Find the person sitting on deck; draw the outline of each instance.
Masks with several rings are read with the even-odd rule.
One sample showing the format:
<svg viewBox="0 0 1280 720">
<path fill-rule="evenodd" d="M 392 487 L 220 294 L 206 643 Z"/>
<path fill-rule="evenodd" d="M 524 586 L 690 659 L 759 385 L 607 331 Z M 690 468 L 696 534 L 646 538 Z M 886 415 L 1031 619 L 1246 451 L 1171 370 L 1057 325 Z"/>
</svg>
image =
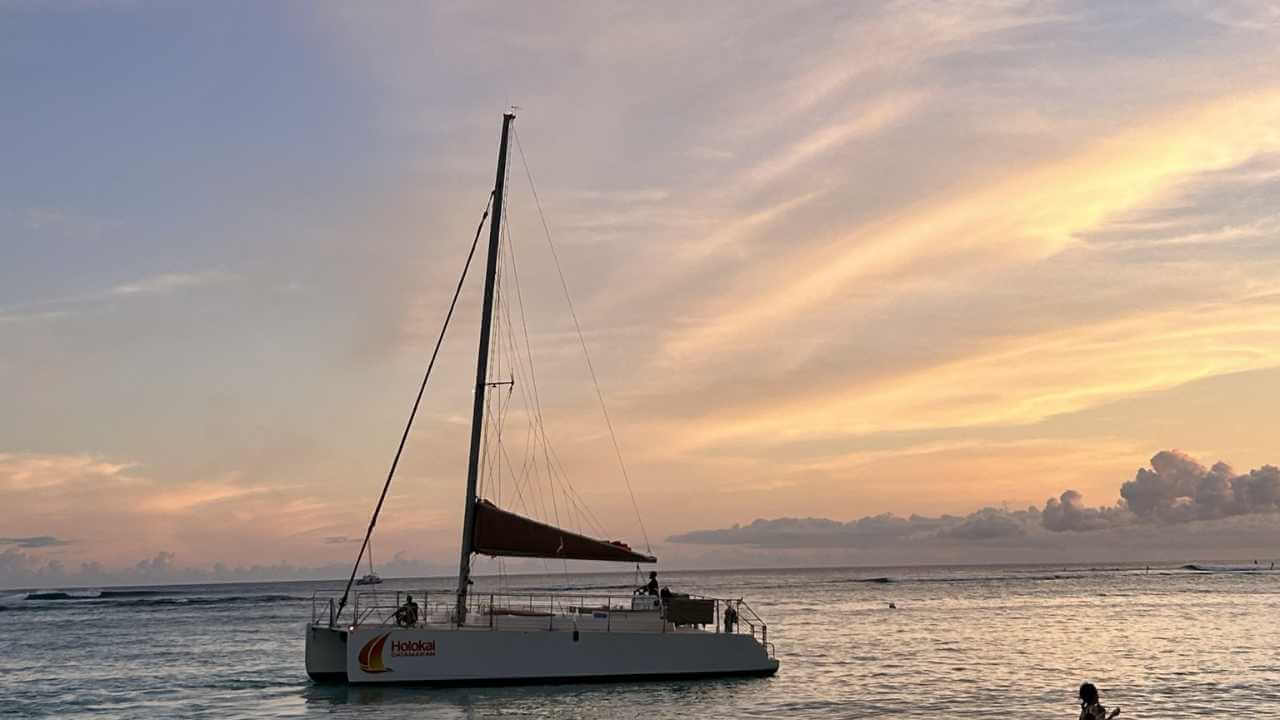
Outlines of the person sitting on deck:
<svg viewBox="0 0 1280 720">
<path fill-rule="evenodd" d="M 415 626 L 418 622 L 419 612 L 418 606 L 413 600 L 412 596 L 408 595 L 404 604 L 397 608 L 395 615 L 395 620 L 398 625 L 406 628 Z"/>
<path fill-rule="evenodd" d="M 649 575 L 649 582 L 642 588 L 648 595 L 655 596 L 659 595 L 659 584 L 656 571 L 651 571 Z"/>
</svg>

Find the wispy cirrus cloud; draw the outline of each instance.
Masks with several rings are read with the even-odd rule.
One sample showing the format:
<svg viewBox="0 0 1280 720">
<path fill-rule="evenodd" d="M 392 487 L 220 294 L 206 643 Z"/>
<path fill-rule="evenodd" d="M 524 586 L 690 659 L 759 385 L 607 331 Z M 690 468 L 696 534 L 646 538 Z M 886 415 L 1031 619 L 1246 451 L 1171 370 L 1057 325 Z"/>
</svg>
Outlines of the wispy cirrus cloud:
<svg viewBox="0 0 1280 720">
<path fill-rule="evenodd" d="M 80 294 L 23 302 L 0 308 L 0 324 L 36 323 L 58 320 L 78 315 L 89 309 L 109 301 L 148 297 L 159 297 L 225 283 L 235 279 L 235 275 L 221 271 L 159 273 L 120 283 L 105 290 L 92 291 Z"/>
<path fill-rule="evenodd" d="M 119 284 L 111 288 L 107 294 L 114 296 L 152 295 L 162 295 L 186 289 L 200 287 L 224 282 L 233 277 L 226 273 L 215 271 L 205 271 L 207 272 L 163 273 L 152 275 L 133 281 Z"/>
<path fill-rule="evenodd" d="M 955 358 L 840 387 L 825 386 L 801 389 L 779 402 L 713 411 L 682 437 L 693 446 L 736 437 L 777 438 L 910 430 L 964 426 L 1030 423 L 1137 393 L 1166 389 L 1207 376 L 1275 366 L 1276 353 L 1280 351 L 1280 297 L 1266 295 L 1159 313 L 1143 313 L 1091 325 L 1025 335 L 995 343 L 985 351 L 971 351 Z M 1163 352 L 1166 347 L 1179 347 L 1178 353 Z"/>
<path fill-rule="evenodd" d="M 1280 91 L 1262 91 L 1221 98 L 1142 123 L 1142 129 L 1096 142 L 1088 150 L 971 192 L 854 230 L 843 240 L 785 263 L 786 275 L 751 274 L 738 290 L 698 315 L 714 320 L 674 334 L 663 344 L 666 356 L 677 358 L 703 357 L 723 350 L 743 335 L 760 333 L 839 296 L 846 287 L 865 279 L 901 274 L 923 256 L 954 257 L 958 263 L 974 262 L 965 256 L 980 258 L 982 263 L 1035 262 L 1055 254 L 1110 217 L 1154 201 L 1189 175 L 1231 167 L 1280 148 Z"/>
</svg>

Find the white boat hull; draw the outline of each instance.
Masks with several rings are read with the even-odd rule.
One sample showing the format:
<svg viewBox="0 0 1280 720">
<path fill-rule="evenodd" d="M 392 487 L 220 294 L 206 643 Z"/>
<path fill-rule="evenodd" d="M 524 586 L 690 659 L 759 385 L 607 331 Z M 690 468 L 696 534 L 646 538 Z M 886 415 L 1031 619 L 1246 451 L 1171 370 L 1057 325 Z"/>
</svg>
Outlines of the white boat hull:
<svg viewBox="0 0 1280 720">
<path fill-rule="evenodd" d="M 373 683 L 406 683 L 447 685 L 634 680 L 700 676 L 773 675 L 779 664 L 752 635 L 683 629 L 666 632 L 608 632 L 557 630 L 523 630 L 449 627 L 402 629 L 383 626 L 351 629 L 312 624 L 307 631 L 307 671 L 312 678 L 322 682 Z"/>
</svg>

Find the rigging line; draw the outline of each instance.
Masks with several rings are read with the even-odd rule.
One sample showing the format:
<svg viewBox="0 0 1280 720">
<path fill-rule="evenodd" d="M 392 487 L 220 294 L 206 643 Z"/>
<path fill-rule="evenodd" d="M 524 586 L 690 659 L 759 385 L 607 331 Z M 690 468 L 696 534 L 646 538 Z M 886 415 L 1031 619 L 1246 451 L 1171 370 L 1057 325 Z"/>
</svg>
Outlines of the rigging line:
<svg viewBox="0 0 1280 720">
<path fill-rule="evenodd" d="M 514 244 L 511 238 L 509 215 L 503 221 L 503 229 L 506 234 L 506 252 L 505 257 L 511 262 L 513 281 L 515 285 L 515 292 L 524 331 L 526 353 L 529 357 L 529 369 L 536 412 L 541 425 L 541 407 L 536 382 L 536 375 L 533 369 L 531 353 L 524 313 L 522 295 L 519 284 L 518 272 L 515 261 Z M 548 489 L 551 496 L 556 527 L 561 526 L 555 482 L 548 476 Z M 546 446 L 548 442 L 543 430 L 543 438 L 544 456 Z M 513 358 L 518 356 L 517 350 L 513 346 L 512 351 Z"/>
<path fill-rule="evenodd" d="M 474 257 L 481 231 L 488 216 L 494 193 L 490 192 L 461 275 L 459 279 L 439 335 L 394 457 L 378 501 L 373 512 L 368 529 L 337 609 L 337 615 L 340 615 L 346 603 L 363 555 L 369 547 L 370 539 L 386 497 L 428 382 L 470 266 Z"/>
<path fill-rule="evenodd" d="M 571 497 L 582 510 L 587 520 L 602 537 L 606 537 L 610 535 L 603 524 L 590 508 L 585 499 L 568 480 L 567 472 L 554 447 L 550 447 L 550 452 L 556 467 L 550 470 L 554 471 L 558 469 L 559 475 L 567 488 L 572 493 Z"/>
<path fill-rule="evenodd" d="M 524 404 L 526 423 L 526 429 L 524 447 L 521 466 L 521 478 L 526 477 L 532 443 L 532 423 L 528 423 L 530 402 L 528 398 L 528 392 L 525 388 L 526 375 L 518 353 L 512 351 L 510 368 L 512 383 L 508 390 L 509 396 L 513 395 L 518 379 L 519 390 Z M 509 347 L 514 348 L 516 344 L 512 330 L 513 326 L 510 316 L 510 302 L 503 302 L 503 317 L 505 321 L 505 339 Z"/>
<path fill-rule="evenodd" d="M 583 349 L 586 362 L 610 435 L 624 480 L 648 551 L 652 555 L 652 548 L 639 510 L 613 426 L 598 381 L 577 316 L 574 310 L 565 278 L 559 262 L 550 230 L 544 214 L 529 165 L 517 132 L 513 129 L 513 135 L 526 173 L 548 244 L 557 270 L 578 338 Z"/>
<path fill-rule="evenodd" d="M 496 468 L 494 482 L 497 489 L 497 502 L 501 507 L 501 489 L 503 484 L 502 459 L 506 458 L 509 467 L 511 463 L 507 447 L 508 443 L 504 441 L 505 424 L 499 424 L 497 431 L 497 448 L 499 453 L 496 459 Z M 502 419 L 507 416 L 511 402 L 511 396 L 509 392 L 506 397 L 499 396 L 499 403 Z"/>
<path fill-rule="evenodd" d="M 483 497 L 486 493 L 492 473 L 489 460 L 491 438 L 490 427 L 502 421 L 494 412 L 494 396 L 488 392 L 489 387 L 488 383 L 494 376 L 495 365 L 501 372 L 501 349 L 499 344 L 492 342 L 495 336 L 500 338 L 501 315 L 499 310 L 502 304 L 501 297 L 502 279 L 501 264 L 494 269 L 494 306 L 492 316 L 495 321 L 490 324 L 489 333 L 489 343 L 490 351 L 487 357 L 484 377 L 486 382 L 478 391 L 484 394 L 484 419 L 481 434 L 481 452 L 479 456 L 479 463 L 477 489 L 477 497 Z"/>
<path fill-rule="evenodd" d="M 551 523 L 553 515 L 546 509 L 545 494 L 542 490 L 541 475 L 538 469 L 537 458 L 538 439 L 532 413 L 529 409 L 535 406 L 530 398 L 529 391 L 530 384 L 523 364 L 519 362 L 519 355 L 513 352 L 513 368 L 519 376 L 519 390 L 525 410 L 526 431 L 520 475 L 515 481 L 521 484 L 538 503 L 534 508 L 537 514 L 530 516 Z M 515 346 L 514 336 L 508 331 L 509 342 Z"/>
<path fill-rule="evenodd" d="M 526 438 L 526 449 L 525 460 L 522 466 L 522 477 L 526 475 L 528 467 L 533 469 L 535 477 L 539 475 L 534 445 L 542 451 L 548 475 L 548 484 L 554 489 L 558 480 L 577 515 L 583 516 L 601 538 L 610 535 L 574 486 L 545 430 L 545 420 L 541 413 L 540 402 L 530 396 L 529 388 L 533 388 L 536 394 L 536 376 L 532 379 L 526 375 L 526 367 L 518 352 L 513 354 L 513 365 L 521 380 L 520 390 L 527 407 L 531 409 L 528 415 L 528 428 L 530 436 Z M 508 342 L 515 348 L 518 344 L 511 330 L 514 324 L 509 317 L 510 302 L 504 304 L 507 315 Z M 521 298 L 518 272 L 512 267 L 517 295 Z M 533 376 L 531 351 L 529 352 L 527 372 Z M 527 339 L 527 323 L 523 323 L 527 349 L 530 344 Z M 576 520 L 580 532 L 582 529 L 582 516 Z"/>
<path fill-rule="evenodd" d="M 529 475 L 530 462 L 534 455 L 534 446 L 536 442 L 535 426 L 531 420 L 532 414 L 528 409 L 532 406 L 525 384 L 527 379 L 523 365 L 518 362 L 518 355 L 512 354 L 517 362 L 513 362 L 513 377 L 518 374 L 520 394 L 525 405 L 526 431 L 520 473 L 518 477 L 513 476 L 513 480 L 518 484 L 528 479 Z M 515 344 L 514 337 L 511 331 L 510 317 L 507 317 L 508 341 L 513 347 Z"/>
<path fill-rule="evenodd" d="M 491 349 L 485 372 L 485 420 L 482 433 L 482 451 L 480 457 L 478 496 L 484 496 L 487 489 L 501 482 L 500 459 L 490 446 L 492 441 L 501 445 L 501 437 L 504 420 L 504 412 L 501 395 L 496 397 L 488 391 L 490 381 L 496 377 L 501 377 L 503 366 L 501 338 L 502 334 L 502 309 L 506 304 L 503 299 L 504 272 L 500 260 L 494 270 L 494 305 L 489 336 Z M 496 469 L 491 466 L 490 455 L 494 456 L 492 462 L 498 465 Z M 499 246 L 499 259 L 503 253 Z M 503 217 L 504 227 L 507 220 Z"/>
<path fill-rule="evenodd" d="M 569 487 L 581 503 L 584 509 L 596 526 L 600 531 L 602 535 L 609 535 L 603 524 L 590 508 L 586 501 L 570 482 Z M 556 450 L 553 446 L 550 450 L 555 464 L 555 467 L 561 475 L 567 479 L 568 474 Z"/>
<path fill-rule="evenodd" d="M 520 381 L 518 387 L 526 408 L 527 431 L 520 478 L 514 478 L 518 483 L 523 478 L 532 498 L 536 499 L 541 505 L 540 511 L 536 505 L 533 509 L 541 513 L 538 518 L 549 521 L 551 515 L 546 511 L 545 500 L 542 496 L 540 483 L 537 482 L 536 461 L 534 447 L 537 441 L 534 422 L 527 422 L 532 413 L 528 409 L 536 407 L 536 402 L 530 399 L 528 387 L 534 386 L 526 374 L 526 369 L 519 353 L 515 351 L 517 344 L 513 330 L 514 325 L 510 317 L 511 302 L 503 300 L 502 305 L 503 315 L 505 319 L 506 340 L 511 349 L 511 365 L 513 379 L 517 373 Z M 504 259 L 503 266 L 505 275 L 505 259 L 509 254 L 505 245 L 502 254 Z M 529 477 L 528 471 L 531 466 L 534 470 L 534 477 Z M 511 238 L 508 231 L 508 246 Z M 517 279 L 517 295 L 519 290 Z"/>
<path fill-rule="evenodd" d="M 531 514 L 535 518 L 550 523 L 555 515 L 547 511 L 547 500 L 540 481 L 535 457 L 528 461 L 535 454 L 536 436 L 531 441 L 530 434 L 526 433 L 525 444 L 525 454 L 526 460 L 522 461 L 521 474 L 526 479 L 525 486 L 532 501 Z M 520 352 L 516 351 L 515 323 L 511 320 L 511 301 L 504 299 L 502 303 L 503 314 L 505 321 L 507 344 L 511 353 L 511 365 L 513 377 L 516 373 L 520 374 L 520 396 L 525 403 L 527 420 L 527 410 L 537 405 L 529 398 L 529 388 L 533 384 L 527 379 L 525 365 L 521 361 Z M 499 264 L 505 278 L 507 273 L 507 257 L 511 252 L 511 227 L 509 215 L 505 226 L 506 240 L 499 251 L 503 262 Z M 527 468 L 535 469 L 532 475 L 527 474 Z M 520 290 L 517 283 L 517 297 Z M 528 427 L 532 431 L 532 423 Z"/>
<path fill-rule="evenodd" d="M 578 516 L 574 518 L 578 531 L 582 533 L 583 518 L 586 514 L 574 504 L 574 495 L 578 494 L 562 465 L 558 479 L 551 458 L 559 465 L 559 459 L 545 430 L 545 422 L 537 386 L 527 323 L 527 316 L 523 303 L 523 295 L 520 283 L 514 243 L 510 239 L 509 225 L 507 225 L 508 246 L 504 257 L 510 262 L 524 344 L 525 358 L 519 357 L 517 340 L 511 336 L 513 366 L 519 363 L 523 378 L 524 363 L 527 359 L 527 367 L 533 400 L 531 406 L 536 426 L 541 439 L 540 445 L 546 466 L 547 482 L 555 505 L 556 479 L 564 488 L 567 510 Z M 589 518 L 602 535 L 610 535 L 595 516 Z M 510 317 L 510 302 L 506 302 L 509 336 L 513 325 Z M 528 402 L 528 393 L 522 393 Z"/>
<path fill-rule="evenodd" d="M 514 487 L 522 508 L 526 507 L 520 490 L 519 484 L 514 481 L 513 463 L 505 445 L 501 449 L 503 454 L 506 458 L 509 470 L 512 474 Z M 524 511 L 528 512 L 527 507 Z"/>
<path fill-rule="evenodd" d="M 501 394 L 489 394 L 486 399 L 486 413 L 488 417 L 486 421 L 484 452 L 481 457 L 481 490 L 492 488 L 498 497 L 489 497 L 490 500 L 500 501 L 501 485 L 501 463 L 497 452 L 504 447 L 503 435 L 505 418 L 509 404 L 509 395 L 506 402 Z M 484 496 L 483 491 L 477 496 Z"/>
</svg>

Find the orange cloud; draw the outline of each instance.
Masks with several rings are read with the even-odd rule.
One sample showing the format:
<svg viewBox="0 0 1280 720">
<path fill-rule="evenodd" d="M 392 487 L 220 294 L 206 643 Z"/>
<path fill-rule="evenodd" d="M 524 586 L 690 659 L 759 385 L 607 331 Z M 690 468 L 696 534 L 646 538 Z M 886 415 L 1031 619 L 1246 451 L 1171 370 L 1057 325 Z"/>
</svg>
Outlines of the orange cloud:
<svg viewBox="0 0 1280 720">
<path fill-rule="evenodd" d="M 1026 424 L 1133 394 L 1170 388 L 1196 379 L 1230 372 L 1273 367 L 1280 352 L 1280 297 L 1247 303 L 1215 305 L 1187 311 L 1141 314 L 1100 324 L 1016 338 L 992 349 L 919 370 L 899 373 L 872 383 L 800 393 L 784 401 L 730 416 L 712 415 L 681 434 L 686 449 L 744 437 L 782 439 L 815 436 L 1006 424 Z"/>
<path fill-rule="evenodd" d="M 1096 143 L 1076 155 L 930 206 L 910 208 L 907 212 L 852 232 L 839 241 L 745 277 L 731 296 L 717 299 L 699 316 L 714 318 L 706 324 L 672 334 L 663 344 L 664 356 L 673 363 L 731 350 L 740 337 L 763 332 L 835 298 L 861 279 L 909 274 L 913 263 L 950 256 L 981 257 L 983 265 L 1034 262 L 1051 256 L 1076 242 L 1076 237 L 1113 216 L 1152 203 L 1189 175 L 1235 166 L 1259 154 L 1280 149 L 1280 91 L 1270 90 L 1231 96 L 1168 113 L 1131 131 Z"/>
</svg>

